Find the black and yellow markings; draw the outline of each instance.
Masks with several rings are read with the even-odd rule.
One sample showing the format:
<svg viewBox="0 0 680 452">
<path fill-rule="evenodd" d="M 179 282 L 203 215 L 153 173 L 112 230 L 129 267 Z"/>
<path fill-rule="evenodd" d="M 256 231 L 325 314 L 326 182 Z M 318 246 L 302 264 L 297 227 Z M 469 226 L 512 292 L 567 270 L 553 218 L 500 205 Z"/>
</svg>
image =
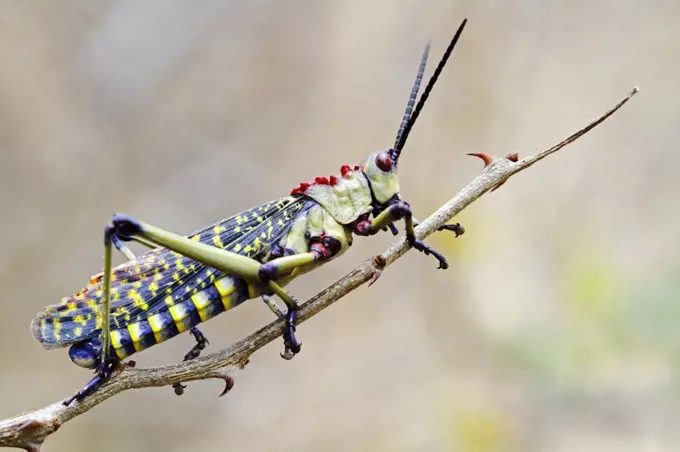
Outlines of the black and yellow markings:
<svg viewBox="0 0 680 452">
<path fill-rule="evenodd" d="M 141 320 L 143 321 L 135 322 L 127 327 L 128 332 L 132 340 L 135 351 L 141 351 L 156 344 L 156 338 L 148 320 Z"/>
<path fill-rule="evenodd" d="M 188 330 L 192 327 L 202 322 L 192 301 L 189 298 L 188 300 L 184 300 L 174 305 L 169 308 L 170 315 L 171 315 L 180 334 L 181 333 Z"/>
<path fill-rule="evenodd" d="M 165 303 L 167 307 L 143 320 L 132 323 L 124 327 L 113 330 L 110 334 L 112 346 L 117 356 L 122 359 L 173 337 L 239 304 L 249 297 L 243 293 L 242 287 L 246 284 L 237 278 L 225 277 L 217 280 L 205 289 L 184 300 L 175 300 L 171 297 L 166 297 Z"/>
<path fill-rule="evenodd" d="M 62 328 L 61 322 L 59 318 L 55 318 L 52 322 L 52 330 L 51 332 L 54 337 L 55 341 L 59 342 L 60 338 L 60 332 Z"/>
<path fill-rule="evenodd" d="M 200 317 L 202 322 L 204 322 L 210 318 L 208 315 L 209 313 L 206 309 L 211 306 L 212 301 L 207 291 L 201 291 L 191 296 L 191 299 Z"/>
<path fill-rule="evenodd" d="M 110 336 L 111 340 L 111 344 L 117 356 L 122 359 L 156 344 L 157 342 L 150 325 L 146 319 L 129 325 L 125 328 L 111 331 Z"/>
<path fill-rule="evenodd" d="M 212 244 L 217 247 L 223 249 L 225 245 L 222 241 L 219 235 L 214 235 L 212 241 L 213 242 Z"/>
<path fill-rule="evenodd" d="M 235 304 L 231 297 L 236 290 L 236 279 L 231 277 L 227 277 L 217 280 L 214 284 L 214 286 L 218 292 L 220 301 L 221 300 L 224 310 L 228 310 L 232 308 Z"/>
<path fill-rule="evenodd" d="M 153 332 L 156 342 L 160 343 L 170 338 L 175 336 L 179 333 L 172 317 L 169 312 L 169 311 L 165 310 L 150 316 L 147 320 Z"/>
<path fill-rule="evenodd" d="M 114 268 L 112 276 L 110 325 L 112 345 L 118 356 L 126 356 L 168 339 L 241 303 L 263 289 L 255 284 L 251 287 L 242 280 L 221 274 L 173 251 L 158 248 Z M 288 196 L 247 210 L 191 235 L 190 239 L 253 258 L 264 256 L 268 247 L 285 233 L 298 214 L 305 209 L 306 201 Z M 62 298 L 60 303 L 48 307 L 35 318 L 32 328 L 37 339 L 48 347 L 62 346 L 97 336 L 102 327 L 102 273 L 91 276 L 87 286 L 71 296 Z"/>
<path fill-rule="evenodd" d="M 221 295 L 216 285 L 211 285 L 210 287 L 197 293 L 190 298 L 196 308 L 202 322 L 204 322 L 227 310 L 223 304 Z"/>
</svg>

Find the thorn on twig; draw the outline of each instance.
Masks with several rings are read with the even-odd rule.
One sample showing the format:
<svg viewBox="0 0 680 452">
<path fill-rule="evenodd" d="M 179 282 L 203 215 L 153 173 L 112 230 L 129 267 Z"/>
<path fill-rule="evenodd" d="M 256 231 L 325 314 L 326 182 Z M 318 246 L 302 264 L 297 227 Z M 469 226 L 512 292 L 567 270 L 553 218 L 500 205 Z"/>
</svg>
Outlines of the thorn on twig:
<svg viewBox="0 0 680 452">
<path fill-rule="evenodd" d="M 469 153 L 466 155 L 470 156 L 474 156 L 479 158 L 483 160 L 484 164 L 484 168 L 490 165 L 493 161 L 493 157 L 490 155 L 486 153 Z"/>
<path fill-rule="evenodd" d="M 493 163 L 495 159 L 490 155 L 486 153 L 469 153 L 466 155 L 478 157 L 483 160 L 484 164 L 484 168 L 486 168 Z M 509 161 L 514 163 L 518 162 L 519 158 L 518 153 L 509 153 L 504 157 Z M 494 186 L 490 191 L 492 192 L 504 185 L 507 179 Z"/>
<path fill-rule="evenodd" d="M 235 383 L 233 379 L 230 376 L 224 375 L 220 376 L 216 376 L 212 378 L 217 378 L 221 379 L 225 381 L 225 387 L 223 391 L 217 397 L 221 397 L 227 394 L 233 387 Z"/>
<path fill-rule="evenodd" d="M 379 279 L 382 273 L 382 272 L 386 265 L 386 259 L 380 254 L 373 257 L 372 261 L 373 267 L 373 273 L 368 283 L 368 288 Z"/>
</svg>

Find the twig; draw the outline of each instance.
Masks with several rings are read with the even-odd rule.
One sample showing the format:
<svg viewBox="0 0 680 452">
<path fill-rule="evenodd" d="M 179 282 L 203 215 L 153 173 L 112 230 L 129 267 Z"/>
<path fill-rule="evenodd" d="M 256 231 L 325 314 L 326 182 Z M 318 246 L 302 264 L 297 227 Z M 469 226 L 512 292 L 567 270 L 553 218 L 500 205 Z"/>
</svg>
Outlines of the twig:
<svg viewBox="0 0 680 452">
<path fill-rule="evenodd" d="M 278 319 L 224 350 L 193 360 L 170 366 L 140 369 L 129 366 L 93 394 L 67 407 L 59 402 L 34 411 L 0 421 L 0 447 L 15 447 L 37 452 L 46 437 L 53 433 L 64 423 L 86 412 L 107 399 L 125 390 L 172 385 L 176 383 L 214 378 L 224 379 L 229 390 L 233 381 L 233 376 L 246 365 L 251 355 L 256 351 L 283 334 L 284 330 L 284 319 Z M 636 86 L 626 97 L 597 119 L 559 143 L 532 156 L 519 160 L 515 153 L 504 157 L 493 157 L 486 154 L 475 154 L 485 160 L 485 168 L 467 186 L 429 217 L 420 223 L 416 229 L 417 236 L 422 239 L 430 235 L 485 193 L 499 187 L 510 177 L 576 140 L 605 120 L 627 102 L 638 90 Z M 306 302 L 301 306 L 299 322 L 307 320 L 366 282 L 373 281 L 382 270 L 408 251 L 409 247 L 405 239 L 401 239 L 380 255 L 367 261 L 333 284 Z"/>
</svg>

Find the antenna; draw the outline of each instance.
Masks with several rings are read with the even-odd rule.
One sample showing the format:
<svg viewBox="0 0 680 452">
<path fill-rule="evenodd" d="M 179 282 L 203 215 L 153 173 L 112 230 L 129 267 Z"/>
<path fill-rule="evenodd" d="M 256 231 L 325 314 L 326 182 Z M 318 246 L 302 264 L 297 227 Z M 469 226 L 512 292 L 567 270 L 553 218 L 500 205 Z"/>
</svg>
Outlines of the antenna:
<svg viewBox="0 0 680 452">
<path fill-rule="evenodd" d="M 426 45 L 422 55 L 418 72 L 410 94 L 406 109 L 405 110 L 402 121 L 395 140 L 394 148 L 396 149 L 399 143 L 410 118 L 415 104 L 420 86 L 424 73 L 430 49 L 430 41 Z"/>
<path fill-rule="evenodd" d="M 404 126 L 403 121 L 399 131 L 393 153 L 393 159 L 397 160 L 405 144 L 409 134 L 423 107 L 433 88 L 456 44 L 467 22 L 466 18 L 461 24 L 452 39 L 436 68 L 418 102 L 413 112 Z M 414 85 L 414 90 L 417 92 L 419 84 L 419 79 L 421 75 L 419 70 L 419 77 Z M 409 98 L 409 103 L 406 110 L 407 112 L 411 109 L 412 102 Z M 423 63 L 421 60 L 421 68 Z"/>
</svg>

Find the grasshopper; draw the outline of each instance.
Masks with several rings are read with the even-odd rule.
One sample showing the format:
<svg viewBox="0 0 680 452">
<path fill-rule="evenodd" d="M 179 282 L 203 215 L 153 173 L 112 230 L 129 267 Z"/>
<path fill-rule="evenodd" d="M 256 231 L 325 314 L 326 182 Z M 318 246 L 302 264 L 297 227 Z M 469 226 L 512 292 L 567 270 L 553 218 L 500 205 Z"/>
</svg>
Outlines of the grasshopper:
<svg viewBox="0 0 680 452">
<path fill-rule="evenodd" d="M 196 326 L 248 300 L 262 296 L 271 310 L 286 320 L 283 358 L 290 359 L 300 352 L 301 344 L 295 336 L 298 308 L 297 300 L 283 288 L 290 281 L 340 256 L 352 245 L 353 235 L 371 236 L 389 228 L 394 235 L 399 234 L 394 222 L 404 219 L 406 240 L 416 250 L 436 258 L 442 270 L 448 267 L 445 257 L 415 237 L 414 228 L 417 224 L 409 204 L 401 199 L 397 170 L 400 156 L 410 132 L 467 23 L 465 19 L 454 35 L 422 94 L 416 103 L 429 52 L 429 42 L 425 48 L 393 148 L 371 154 L 358 166 L 343 165 L 338 176 L 318 177 L 293 189 L 289 196 L 254 207 L 187 236 L 179 235 L 118 213 L 104 229 L 104 272 L 93 276 L 85 288 L 38 314 L 30 324 L 34 337 L 48 349 L 70 345 L 69 356 L 75 364 L 95 371 L 95 376 L 78 392 L 62 403 L 67 405 L 92 393 L 110 378 L 125 358 L 189 330 L 197 342 L 183 359 L 196 359 L 209 342 Z M 126 241 L 135 241 L 152 249 L 145 254 L 136 257 L 126 245 Z M 114 247 L 124 255 L 128 261 L 113 268 L 112 257 Z M 456 237 L 465 231 L 459 224 L 447 224 L 440 229 L 454 232 Z M 276 294 L 285 304 L 288 310 L 283 313 L 269 296 Z M 176 383 L 175 393 L 182 394 L 184 386 Z"/>
</svg>

